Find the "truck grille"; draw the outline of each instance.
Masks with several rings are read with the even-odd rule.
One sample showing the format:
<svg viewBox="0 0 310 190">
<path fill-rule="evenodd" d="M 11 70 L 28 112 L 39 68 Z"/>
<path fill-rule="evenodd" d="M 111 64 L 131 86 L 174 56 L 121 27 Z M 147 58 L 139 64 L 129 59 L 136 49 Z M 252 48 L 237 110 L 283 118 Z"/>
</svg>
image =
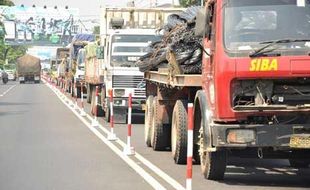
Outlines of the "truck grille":
<svg viewBox="0 0 310 190">
<path fill-rule="evenodd" d="M 139 76 L 123 75 L 113 75 L 112 80 L 112 87 L 115 88 L 140 88 L 145 86 L 145 82 L 143 78 L 143 76 Z"/>
<path fill-rule="evenodd" d="M 146 95 L 144 87 L 143 89 L 135 89 L 134 92 L 134 96 L 141 96 L 145 97 Z"/>
</svg>

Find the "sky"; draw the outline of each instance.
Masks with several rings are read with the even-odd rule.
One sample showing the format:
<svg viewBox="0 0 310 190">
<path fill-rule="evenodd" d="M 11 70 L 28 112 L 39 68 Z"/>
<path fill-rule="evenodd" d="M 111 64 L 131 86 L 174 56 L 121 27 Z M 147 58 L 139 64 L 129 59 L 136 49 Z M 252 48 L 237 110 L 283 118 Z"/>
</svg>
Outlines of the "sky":
<svg viewBox="0 0 310 190">
<path fill-rule="evenodd" d="M 16 5 L 20 5 L 31 6 L 34 4 L 37 6 L 42 7 L 45 5 L 55 7 L 53 6 L 63 7 L 68 6 L 72 8 L 79 8 L 80 12 L 80 16 L 83 18 L 92 17 L 99 15 L 100 6 L 106 5 L 111 6 L 126 6 L 128 0 L 43 0 L 45 1 L 39 0 L 12 0 L 15 4 Z M 135 0 L 135 2 L 136 6 L 141 7 L 145 7 L 149 6 L 150 2 L 151 1 L 155 2 L 156 0 Z M 159 4 L 172 3 L 173 1 L 177 4 L 178 0 L 157 0 L 158 3 Z"/>
</svg>

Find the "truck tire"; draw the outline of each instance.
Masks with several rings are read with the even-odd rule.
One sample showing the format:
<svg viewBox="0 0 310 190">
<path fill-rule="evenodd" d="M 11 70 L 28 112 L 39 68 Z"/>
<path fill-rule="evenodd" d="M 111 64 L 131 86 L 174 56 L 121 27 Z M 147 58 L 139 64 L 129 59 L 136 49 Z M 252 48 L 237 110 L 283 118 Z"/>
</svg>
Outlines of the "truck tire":
<svg viewBox="0 0 310 190">
<path fill-rule="evenodd" d="M 227 163 L 227 150 L 217 150 L 214 152 L 207 151 L 207 148 L 212 148 L 212 143 L 211 139 L 212 135 L 211 132 L 212 132 L 210 127 L 212 122 L 213 122 L 205 94 L 202 90 L 201 90 L 196 93 L 194 107 L 194 149 L 193 156 L 196 162 L 200 162 L 202 172 L 205 178 L 209 180 L 223 180 L 225 172 Z"/>
<path fill-rule="evenodd" d="M 81 87 L 77 87 L 74 91 L 74 92 L 77 97 L 77 98 L 81 98 Z"/>
<path fill-rule="evenodd" d="M 171 137 L 171 149 L 173 158 L 176 164 L 186 164 L 187 158 L 187 110 L 187 101 L 183 100 L 177 100 L 174 107 L 172 116 Z"/>
<path fill-rule="evenodd" d="M 110 114 L 111 116 L 110 109 L 110 102 L 111 101 L 107 100 L 107 106 L 106 104 L 105 115 L 104 113 L 105 117 L 105 121 L 109 123 L 110 121 Z"/>
<path fill-rule="evenodd" d="M 156 96 L 153 100 L 153 110 L 152 125 L 151 130 L 152 128 L 151 137 L 151 143 L 153 150 L 157 151 L 164 150 L 169 146 L 169 134 L 168 127 L 165 127 L 162 121 L 162 118 L 160 118 L 159 111 L 159 102 Z"/>
<path fill-rule="evenodd" d="M 76 93 L 76 89 L 75 89 L 73 84 L 74 84 L 73 82 L 71 86 L 70 84 L 70 89 L 71 97 L 75 97 Z"/>
<path fill-rule="evenodd" d="M 145 114 L 145 121 L 144 132 L 144 136 L 145 142 L 148 147 L 151 147 L 151 128 L 152 124 L 153 108 L 153 101 L 154 97 L 149 95 L 146 101 Z"/>
<path fill-rule="evenodd" d="M 91 107 L 91 111 L 92 115 L 97 115 L 95 116 L 101 117 L 103 116 L 103 112 L 102 107 L 101 105 L 97 105 L 96 98 L 96 88 L 93 88 L 92 92 Z M 94 112 L 97 110 L 97 113 Z M 99 100 L 99 97 L 98 98 Z"/>
<path fill-rule="evenodd" d="M 308 168 L 310 163 L 310 161 L 305 159 L 289 159 L 290 166 L 296 168 Z"/>
<path fill-rule="evenodd" d="M 92 95 L 92 87 L 93 89 L 92 85 L 88 84 L 87 91 L 87 100 L 86 98 L 87 103 L 91 103 Z"/>
</svg>

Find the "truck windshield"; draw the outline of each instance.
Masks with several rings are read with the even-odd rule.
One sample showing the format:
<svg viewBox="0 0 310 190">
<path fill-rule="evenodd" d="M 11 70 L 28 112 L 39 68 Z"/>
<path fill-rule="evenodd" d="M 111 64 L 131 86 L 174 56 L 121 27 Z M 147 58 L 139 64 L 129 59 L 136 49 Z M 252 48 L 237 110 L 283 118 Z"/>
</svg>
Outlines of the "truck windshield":
<svg viewBox="0 0 310 190">
<path fill-rule="evenodd" d="M 245 1 L 241 0 L 225 0 L 224 23 L 224 45 L 228 51 L 251 51 L 262 46 L 260 42 L 277 40 L 280 39 L 310 39 L 310 0 L 256 0 L 249 0 Z M 279 44 L 278 50 L 283 50 L 297 52 L 301 50 L 308 52 L 310 48 L 310 42 L 295 42 L 293 43 Z"/>
<path fill-rule="evenodd" d="M 156 41 L 160 41 L 162 36 L 161 35 L 141 34 L 116 34 L 112 36 L 111 57 L 111 66 L 116 67 L 132 67 L 136 64 L 134 64 L 139 58 L 147 53 L 147 48 L 149 44 Z"/>
<path fill-rule="evenodd" d="M 4 68 L 4 70 L 15 70 L 16 69 L 16 65 L 14 64 L 7 64 L 3 66 Z"/>
<path fill-rule="evenodd" d="M 162 40 L 160 35 L 137 35 L 131 34 L 133 35 L 125 34 L 127 35 L 123 34 L 124 35 L 119 34 L 121 35 L 114 35 L 112 38 L 112 43 L 117 42 L 126 42 L 130 43 L 135 42 L 153 42 Z"/>
<path fill-rule="evenodd" d="M 113 51 L 112 52 L 111 62 L 112 66 L 117 67 L 129 67 L 134 66 L 134 64 L 139 58 L 145 54 L 146 54 L 147 50 L 148 43 L 114 43 L 112 47 Z"/>
</svg>

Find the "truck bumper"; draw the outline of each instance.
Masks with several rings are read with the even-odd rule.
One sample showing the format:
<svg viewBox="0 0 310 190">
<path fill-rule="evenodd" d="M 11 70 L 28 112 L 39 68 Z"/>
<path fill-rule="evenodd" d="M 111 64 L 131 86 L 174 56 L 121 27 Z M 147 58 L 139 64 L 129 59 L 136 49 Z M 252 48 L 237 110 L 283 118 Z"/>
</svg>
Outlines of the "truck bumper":
<svg viewBox="0 0 310 190">
<path fill-rule="evenodd" d="M 143 109 L 143 105 L 145 104 L 145 98 L 137 98 L 133 97 L 132 100 L 132 109 L 139 112 L 140 110 L 142 113 Z M 114 107 L 122 108 L 127 109 L 128 109 L 128 99 L 127 97 L 125 98 L 115 98 L 113 99 L 114 103 Z"/>
<path fill-rule="evenodd" d="M 255 147 L 261 147 L 259 148 L 270 147 L 280 150 L 305 149 L 310 149 L 310 124 L 303 124 L 279 125 L 281 124 L 273 125 L 236 125 L 214 124 L 211 126 L 212 138 L 212 143 L 214 147 L 240 148 Z"/>
</svg>

